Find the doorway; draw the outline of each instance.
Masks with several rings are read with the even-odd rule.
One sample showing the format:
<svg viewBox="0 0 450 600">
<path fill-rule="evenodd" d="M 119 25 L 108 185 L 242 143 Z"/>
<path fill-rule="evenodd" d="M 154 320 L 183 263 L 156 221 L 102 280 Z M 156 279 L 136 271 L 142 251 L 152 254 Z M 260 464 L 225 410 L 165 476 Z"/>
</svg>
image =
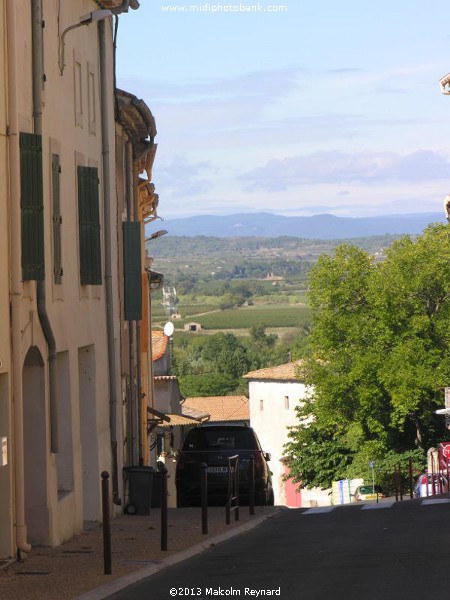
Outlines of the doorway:
<svg viewBox="0 0 450 600">
<path fill-rule="evenodd" d="M 22 378 L 23 392 L 24 461 L 25 515 L 29 541 L 36 545 L 49 545 L 49 513 L 47 503 L 46 443 L 46 414 L 45 389 L 45 371 L 43 358 L 37 347 L 33 346 L 29 350 L 25 359 Z"/>
</svg>

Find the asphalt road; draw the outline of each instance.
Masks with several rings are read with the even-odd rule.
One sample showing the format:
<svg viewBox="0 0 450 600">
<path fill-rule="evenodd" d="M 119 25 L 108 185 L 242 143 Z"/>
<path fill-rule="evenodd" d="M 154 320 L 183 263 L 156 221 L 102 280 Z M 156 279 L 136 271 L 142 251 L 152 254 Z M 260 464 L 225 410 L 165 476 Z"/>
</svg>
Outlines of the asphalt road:
<svg viewBox="0 0 450 600">
<path fill-rule="evenodd" d="M 268 596 L 285 600 L 445 600 L 450 599 L 450 498 L 437 500 L 417 500 L 394 503 L 355 505 L 344 507 L 331 507 L 329 512 L 312 509 L 287 510 L 253 530 L 219 545 L 195 557 L 161 572 L 110 597 L 109 600 L 167 600 L 171 598 L 204 600 L 216 597 L 264 598 Z"/>
</svg>

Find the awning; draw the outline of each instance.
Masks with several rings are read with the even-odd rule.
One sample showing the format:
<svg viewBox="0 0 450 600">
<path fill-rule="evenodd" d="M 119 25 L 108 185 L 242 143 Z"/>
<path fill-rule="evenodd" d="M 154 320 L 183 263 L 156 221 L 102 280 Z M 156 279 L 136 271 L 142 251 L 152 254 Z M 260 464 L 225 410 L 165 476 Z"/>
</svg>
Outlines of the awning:
<svg viewBox="0 0 450 600">
<path fill-rule="evenodd" d="M 150 407 L 147 407 L 147 413 L 153 417 L 147 419 L 148 426 L 149 424 L 152 430 L 155 426 L 166 427 L 188 425 L 198 425 L 202 423 L 199 419 L 191 418 L 182 415 L 171 413 L 164 413 Z"/>
<path fill-rule="evenodd" d="M 152 423 L 160 424 L 164 422 L 170 422 L 170 417 L 164 413 L 161 412 L 153 408 L 149 407 L 147 407 L 147 413 L 153 416 L 153 418 L 149 418 L 147 422 Z"/>
<path fill-rule="evenodd" d="M 182 415 L 174 414 L 167 414 L 166 416 L 170 418 L 170 422 L 166 422 L 162 423 L 162 427 L 178 426 L 189 425 L 199 425 L 202 423 L 198 420 L 186 417 Z"/>
</svg>

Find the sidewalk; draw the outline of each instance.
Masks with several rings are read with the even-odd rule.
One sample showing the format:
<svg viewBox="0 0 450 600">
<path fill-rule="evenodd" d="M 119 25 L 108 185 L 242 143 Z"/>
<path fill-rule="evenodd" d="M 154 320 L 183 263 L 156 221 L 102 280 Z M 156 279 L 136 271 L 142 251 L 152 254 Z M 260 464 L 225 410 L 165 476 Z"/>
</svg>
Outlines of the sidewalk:
<svg viewBox="0 0 450 600">
<path fill-rule="evenodd" d="M 22 596 L 38 600 L 69 600 L 130 573 L 152 566 L 161 568 L 164 561 L 185 550 L 179 558 L 188 557 L 190 548 L 194 553 L 201 549 L 192 547 L 202 544 L 206 547 L 214 542 L 216 537 L 229 532 L 238 534 L 243 525 L 250 527 L 276 514 L 279 509 L 272 507 L 255 507 L 255 516 L 249 517 L 248 507 L 240 507 L 240 520 L 236 522 L 233 514 L 230 526 L 225 524 L 225 507 L 209 507 L 208 512 L 208 535 L 201 535 L 201 508 L 168 509 L 168 552 L 160 551 L 160 509 L 152 509 L 149 516 L 124 515 L 112 521 L 112 576 L 103 576 L 103 560 L 102 527 L 98 524 L 94 524 L 71 541 L 57 548 L 35 547 L 26 561 L 13 563 L 0 571 L 0 599 L 5 600 L 16 600 Z"/>
</svg>

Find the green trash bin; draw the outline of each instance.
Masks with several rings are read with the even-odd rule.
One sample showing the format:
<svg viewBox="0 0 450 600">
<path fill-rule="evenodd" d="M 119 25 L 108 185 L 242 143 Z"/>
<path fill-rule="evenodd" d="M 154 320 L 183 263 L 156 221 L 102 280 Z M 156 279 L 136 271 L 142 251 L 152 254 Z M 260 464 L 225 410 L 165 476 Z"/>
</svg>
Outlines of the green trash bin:
<svg viewBox="0 0 450 600">
<path fill-rule="evenodd" d="M 152 504 L 152 493 L 153 479 L 155 472 L 154 468 L 149 466 L 131 466 L 123 468 L 128 481 L 128 502 L 125 510 L 128 514 L 149 515 Z"/>
</svg>

